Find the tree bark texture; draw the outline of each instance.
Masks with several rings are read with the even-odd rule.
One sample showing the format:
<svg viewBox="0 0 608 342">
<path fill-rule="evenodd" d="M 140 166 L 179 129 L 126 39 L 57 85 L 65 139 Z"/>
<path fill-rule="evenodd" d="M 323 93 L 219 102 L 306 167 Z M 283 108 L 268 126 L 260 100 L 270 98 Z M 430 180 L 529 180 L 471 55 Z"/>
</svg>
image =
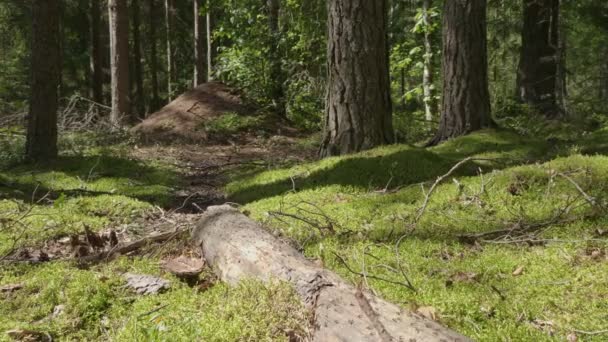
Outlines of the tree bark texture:
<svg viewBox="0 0 608 342">
<path fill-rule="evenodd" d="M 523 15 L 522 44 L 517 79 L 519 100 L 528 104 L 549 118 L 554 118 L 560 115 L 560 110 L 557 101 L 557 91 L 556 87 L 559 80 L 557 79 L 559 55 L 559 0 L 523 0 Z"/>
<path fill-rule="evenodd" d="M 214 47 L 213 44 L 213 26 L 212 15 L 213 5 L 212 0 L 208 0 L 207 7 L 207 12 L 205 17 L 206 19 L 206 31 L 207 53 L 207 78 L 209 81 L 213 80 L 214 75 L 213 70 Z"/>
<path fill-rule="evenodd" d="M 200 12 L 200 0 L 193 0 L 194 29 L 194 53 L 195 61 L 193 83 L 193 87 L 195 87 L 207 81 L 205 73 L 206 69 L 205 34 L 204 26 L 202 23 Z"/>
<path fill-rule="evenodd" d="M 110 23 L 110 51 L 111 59 L 110 63 L 111 75 L 111 95 L 112 109 L 110 118 L 112 123 L 119 126 L 130 111 L 129 86 L 129 26 L 127 0 L 108 0 L 109 15 Z"/>
<path fill-rule="evenodd" d="M 57 124 L 58 92 L 61 81 L 60 22 L 61 15 L 60 6 L 60 0 L 47 0 L 32 2 L 32 33 L 31 70 L 32 74 L 31 83 L 31 94 L 29 106 L 28 127 L 26 146 L 26 155 L 28 159 L 35 161 L 45 161 L 57 157 Z"/>
<path fill-rule="evenodd" d="M 133 46 L 133 68 L 134 66 L 133 75 L 135 80 L 134 85 L 135 108 L 134 119 L 143 119 L 145 116 L 145 99 L 143 85 L 142 47 L 141 46 L 141 32 L 140 28 L 141 24 L 140 11 L 140 0 L 131 0 L 132 14 L 132 24 Z"/>
<path fill-rule="evenodd" d="M 271 98 L 276 111 L 281 116 L 286 116 L 286 109 L 285 96 L 283 86 L 284 80 L 284 76 L 281 63 L 281 58 L 279 48 L 281 33 L 279 26 L 280 0 L 267 0 L 267 5 L 269 28 L 269 50 L 270 72 L 270 82 Z"/>
<path fill-rule="evenodd" d="M 91 45 L 90 62 L 91 84 L 91 96 L 94 101 L 98 103 L 103 103 L 103 50 L 101 42 L 101 14 L 102 16 L 100 0 L 91 0 L 90 7 L 90 27 Z"/>
<path fill-rule="evenodd" d="M 166 34 L 166 51 L 167 73 L 167 94 L 169 100 L 172 100 L 173 95 L 174 69 L 172 38 L 173 33 L 174 15 L 175 10 L 173 0 L 165 0 L 165 12 Z"/>
<path fill-rule="evenodd" d="M 152 98 L 149 110 L 149 112 L 155 112 L 160 106 L 158 75 L 158 67 L 157 44 L 157 30 L 156 32 L 157 19 L 156 0 L 148 0 L 149 10 L 149 20 L 148 43 L 150 46 L 149 66 L 150 70 L 150 78 L 152 94 Z"/>
<path fill-rule="evenodd" d="M 425 113 L 425 120 L 431 122 L 435 116 L 436 103 L 433 91 L 433 58 L 431 30 L 431 25 L 429 11 L 432 4 L 432 0 L 423 0 L 422 7 L 422 18 L 425 27 L 424 36 L 424 45 L 425 49 L 423 73 L 423 90 Z"/>
<path fill-rule="evenodd" d="M 328 49 L 328 77 L 326 109 L 324 124 L 324 136 L 320 152 L 320 157 L 346 154 L 360 151 L 384 144 L 393 143 L 392 111 L 388 62 L 388 41 L 387 37 L 388 15 L 387 0 L 372 1 L 364 0 L 330 0 L 328 10 L 328 26 L 329 30 Z"/>
<path fill-rule="evenodd" d="M 443 11 L 443 38 L 442 49 L 443 91 L 442 109 L 438 133 L 428 144 L 431 145 L 487 127 L 492 126 L 488 81 L 487 40 L 486 35 L 486 0 L 460 0 L 458 1 L 445 1 Z"/>
<path fill-rule="evenodd" d="M 309 261 L 293 248 L 285 244 L 234 208 L 224 205 L 209 208 L 202 216 L 193 233 L 194 244 L 202 247 L 203 256 L 212 267 L 221 280 L 234 284 L 245 279 L 256 279 L 267 281 L 272 279 L 284 281 L 292 284 L 303 302 L 313 313 L 314 320 L 311 330 L 312 341 L 383 341 L 470 341 L 469 339 L 432 321 L 406 311 L 371 294 L 357 289 L 332 272 L 319 267 Z"/>
</svg>

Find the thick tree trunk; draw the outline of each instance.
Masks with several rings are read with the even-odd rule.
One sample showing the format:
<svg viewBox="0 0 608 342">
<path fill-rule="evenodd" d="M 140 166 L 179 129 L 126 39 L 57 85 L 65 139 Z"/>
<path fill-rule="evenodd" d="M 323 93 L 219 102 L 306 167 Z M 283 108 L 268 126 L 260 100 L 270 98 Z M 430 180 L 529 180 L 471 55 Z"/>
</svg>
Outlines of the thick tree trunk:
<svg viewBox="0 0 608 342">
<path fill-rule="evenodd" d="M 172 100 L 173 94 L 174 68 L 173 61 L 173 54 L 172 37 L 174 17 L 174 7 L 173 0 L 165 0 L 165 12 L 166 34 L 166 51 L 167 73 L 167 94 L 169 100 Z"/>
<path fill-rule="evenodd" d="M 134 83 L 135 89 L 134 93 L 135 97 L 135 112 L 133 116 L 135 120 L 145 118 L 145 102 L 143 84 L 143 69 L 142 64 L 141 43 L 140 24 L 141 26 L 140 13 L 140 5 L 139 0 L 131 0 L 132 14 L 133 53 L 134 69 L 133 73 L 135 82 Z"/>
<path fill-rule="evenodd" d="M 557 79 L 559 55 L 559 0 L 523 0 L 523 16 L 522 43 L 517 79 L 519 99 L 524 103 L 528 104 L 549 118 L 556 118 L 562 114 L 557 102 Z"/>
<path fill-rule="evenodd" d="M 286 114 L 285 96 L 283 87 L 284 79 L 279 50 L 279 46 L 281 33 L 279 26 L 280 0 L 267 0 L 267 6 L 269 25 L 269 32 L 270 36 L 269 43 L 270 79 L 271 98 L 276 111 L 279 115 L 284 117 Z"/>
<path fill-rule="evenodd" d="M 112 110 L 110 120 L 115 125 L 121 125 L 123 118 L 129 114 L 130 107 L 129 92 L 129 26 L 127 0 L 108 0 L 110 27 L 111 67 L 111 94 Z"/>
<path fill-rule="evenodd" d="M 47 0 L 32 2 L 32 16 L 31 71 L 32 75 L 31 84 L 31 94 L 29 106 L 28 127 L 26 146 L 26 155 L 28 159 L 35 161 L 45 161 L 57 157 L 57 125 L 58 89 L 61 82 L 60 23 L 60 0 Z"/>
<path fill-rule="evenodd" d="M 312 311 L 314 319 L 310 333 L 314 341 L 469 341 L 469 339 L 434 322 L 408 312 L 369 293 L 358 290 L 335 274 L 319 267 L 310 262 L 294 249 L 280 241 L 233 207 L 225 206 L 210 207 L 202 217 L 193 233 L 193 238 L 196 244 L 202 247 L 203 256 L 223 281 L 234 284 L 241 280 L 254 278 L 266 281 L 273 279 L 291 283 L 307 307 Z"/>
<path fill-rule="evenodd" d="M 387 0 L 372 1 L 364 0 L 330 0 L 328 10 L 329 37 L 328 42 L 328 84 L 323 143 L 320 150 L 320 157 L 352 153 L 384 144 L 393 143 L 392 111 L 390 95 L 390 84 L 388 62 L 387 21 Z"/>
<path fill-rule="evenodd" d="M 213 46 L 213 26 L 212 17 L 211 13 L 213 8 L 212 0 L 208 0 L 207 7 L 207 12 L 205 17 L 206 19 L 206 31 L 207 53 L 207 77 L 208 81 L 213 80 L 214 75 L 213 70 L 214 47 Z"/>
<path fill-rule="evenodd" d="M 149 20 L 148 43 L 150 47 L 149 65 L 150 69 L 150 77 L 152 96 L 149 112 L 155 112 L 160 106 L 158 78 L 158 67 L 157 44 L 157 38 L 156 29 L 157 21 L 156 0 L 148 0 L 149 10 Z"/>
<path fill-rule="evenodd" d="M 487 42 L 486 33 L 486 0 L 461 0 L 459 1 L 445 1 L 443 11 L 443 44 L 442 48 L 443 88 L 442 110 L 439 129 L 434 139 L 430 141 L 429 145 L 435 144 L 448 139 L 467 134 L 473 131 L 492 126 L 488 81 Z"/>
<path fill-rule="evenodd" d="M 94 101 L 98 103 L 103 103 L 103 55 L 102 57 L 103 51 L 101 43 L 101 9 L 100 0 L 91 0 L 90 9 L 90 24 L 91 22 L 90 30 L 91 44 L 90 63 L 91 85 L 91 96 Z"/>
<path fill-rule="evenodd" d="M 428 13 L 431 6 L 432 0 L 423 0 L 422 9 L 422 18 L 425 27 L 424 36 L 424 45 L 425 49 L 423 75 L 423 91 L 425 111 L 425 120 L 431 122 L 435 116 L 436 104 L 435 98 L 432 87 L 433 87 L 433 55 L 431 38 L 431 25 L 429 13 Z"/>
<path fill-rule="evenodd" d="M 204 31 L 204 26 L 201 21 L 199 0 L 193 0 L 194 29 L 194 51 L 195 61 L 193 82 L 193 86 L 195 87 L 205 82 L 206 80 L 205 72 L 206 66 L 206 62 L 205 43 L 204 39 L 205 35 Z"/>
</svg>

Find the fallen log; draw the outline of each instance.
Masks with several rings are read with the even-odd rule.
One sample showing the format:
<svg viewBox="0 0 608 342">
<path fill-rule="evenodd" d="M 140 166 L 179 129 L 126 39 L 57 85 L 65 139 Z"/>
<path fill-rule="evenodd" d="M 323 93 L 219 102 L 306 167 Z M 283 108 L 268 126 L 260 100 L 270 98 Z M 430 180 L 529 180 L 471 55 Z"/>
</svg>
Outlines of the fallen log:
<svg viewBox="0 0 608 342">
<path fill-rule="evenodd" d="M 243 279 L 253 278 L 263 280 L 278 279 L 292 284 L 304 303 L 313 312 L 313 321 L 311 335 L 313 341 L 469 341 L 471 340 L 435 322 L 403 309 L 396 305 L 357 289 L 334 273 L 319 267 L 305 258 L 293 248 L 277 239 L 254 221 L 228 205 L 208 207 L 193 232 L 193 239 L 197 246 L 201 246 L 204 258 L 213 268 L 221 280 L 234 284 Z"/>
</svg>

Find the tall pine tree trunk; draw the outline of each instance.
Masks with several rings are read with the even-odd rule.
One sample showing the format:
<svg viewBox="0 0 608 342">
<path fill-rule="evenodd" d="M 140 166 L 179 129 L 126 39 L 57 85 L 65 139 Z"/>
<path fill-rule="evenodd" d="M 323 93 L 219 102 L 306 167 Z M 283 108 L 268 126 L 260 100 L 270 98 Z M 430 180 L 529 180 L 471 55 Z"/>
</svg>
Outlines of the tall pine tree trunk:
<svg viewBox="0 0 608 342">
<path fill-rule="evenodd" d="M 431 145 L 487 127 L 492 126 L 488 81 L 487 40 L 486 33 L 486 0 L 451 0 L 444 2 L 443 17 L 443 43 L 442 47 L 443 91 L 442 111 L 440 121 L 439 129 L 435 137 L 428 143 Z"/>
<path fill-rule="evenodd" d="M 60 0 L 46 0 L 44 1 L 33 1 L 32 6 L 32 16 L 31 71 L 32 75 L 31 84 L 31 94 L 29 106 L 28 127 L 26 146 L 26 155 L 28 159 L 35 161 L 44 161 L 57 157 L 57 125 L 58 89 L 61 82 L 60 25 Z"/>
<path fill-rule="evenodd" d="M 140 5 L 139 0 L 131 0 L 132 14 L 133 53 L 134 67 L 133 73 L 135 80 L 134 84 L 135 88 L 134 94 L 135 96 L 135 112 L 134 119 L 141 119 L 145 117 L 145 102 L 143 84 L 143 69 L 142 64 L 141 43 L 140 24 L 141 26 L 140 13 Z"/>
<path fill-rule="evenodd" d="M 423 0 L 422 9 L 422 21 L 423 19 L 425 29 L 424 34 L 424 45 L 425 49 L 423 73 L 423 91 L 425 111 L 425 120 L 431 122 L 435 116 L 436 103 L 432 88 L 433 84 L 433 55 L 431 38 L 431 25 L 429 11 L 432 1 L 430 0 Z"/>
<path fill-rule="evenodd" d="M 286 116 L 286 111 L 285 96 L 283 87 L 284 79 L 279 48 L 281 34 L 279 26 L 280 0 L 267 0 L 267 6 L 269 26 L 269 56 L 270 68 L 270 83 L 271 98 L 276 112 L 281 116 Z"/>
<path fill-rule="evenodd" d="M 91 0 L 90 7 L 90 29 L 91 43 L 90 64 L 91 84 L 91 96 L 94 101 L 98 103 L 103 103 L 103 68 L 102 64 L 103 58 L 102 54 L 103 52 L 101 41 L 101 9 L 100 0 Z"/>
<path fill-rule="evenodd" d="M 524 0 L 523 15 L 522 44 L 517 79 L 519 99 L 524 103 L 528 104 L 549 118 L 556 118 L 562 114 L 557 101 L 557 81 L 559 55 L 559 0 Z"/>
<path fill-rule="evenodd" d="M 328 10 L 328 84 L 323 143 L 320 150 L 320 157 L 351 153 L 393 142 L 392 113 L 388 64 L 387 19 L 388 15 L 387 0 L 372 1 L 366 0 L 330 0 Z"/>
<path fill-rule="evenodd" d="M 152 98 L 149 111 L 152 112 L 156 111 L 160 106 L 158 75 L 158 67 L 157 44 L 157 36 L 156 29 L 157 21 L 156 0 L 148 0 L 149 10 L 149 20 L 148 43 L 150 47 L 149 65 L 150 69 L 150 78 L 152 94 Z"/>
<path fill-rule="evenodd" d="M 173 91 L 174 72 L 173 57 L 172 34 L 173 30 L 174 10 L 173 0 L 165 0 L 165 11 L 166 33 L 166 51 L 167 73 L 167 89 L 168 99 L 172 101 Z"/>
<path fill-rule="evenodd" d="M 205 46 L 205 33 L 204 26 L 201 21 L 199 0 L 193 0 L 194 29 L 194 49 L 195 61 L 193 82 L 193 86 L 195 87 L 205 82 L 206 81 L 205 72 L 206 65 Z"/>
<path fill-rule="evenodd" d="M 124 117 L 129 114 L 130 107 L 129 92 L 129 26 L 127 0 L 108 0 L 110 26 L 111 84 L 112 110 L 110 118 L 113 125 L 120 125 Z"/>
<path fill-rule="evenodd" d="M 206 31 L 207 53 L 207 76 L 208 80 L 212 80 L 214 75 L 213 70 L 213 59 L 214 55 L 213 38 L 213 30 L 212 13 L 213 5 L 212 0 L 208 0 L 207 6 L 206 19 Z"/>
</svg>

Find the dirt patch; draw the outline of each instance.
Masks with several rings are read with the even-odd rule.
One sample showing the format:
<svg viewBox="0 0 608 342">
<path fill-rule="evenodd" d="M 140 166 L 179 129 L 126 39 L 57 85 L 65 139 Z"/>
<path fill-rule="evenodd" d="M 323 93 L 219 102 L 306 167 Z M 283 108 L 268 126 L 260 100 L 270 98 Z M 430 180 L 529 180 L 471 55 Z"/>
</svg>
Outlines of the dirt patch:
<svg viewBox="0 0 608 342">
<path fill-rule="evenodd" d="M 236 113 L 240 115 L 253 115 L 256 109 L 246 104 L 241 94 L 237 91 L 220 82 L 209 82 L 192 89 L 181 95 L 164 107 L 151 115 L 132 129 L 133 132 L 142 135 L 146 141 L 174 141 L 203 142 L 208 139 L 208 135 L 204 128 L 205 122 L 226 113 Z"/>
</svg>

